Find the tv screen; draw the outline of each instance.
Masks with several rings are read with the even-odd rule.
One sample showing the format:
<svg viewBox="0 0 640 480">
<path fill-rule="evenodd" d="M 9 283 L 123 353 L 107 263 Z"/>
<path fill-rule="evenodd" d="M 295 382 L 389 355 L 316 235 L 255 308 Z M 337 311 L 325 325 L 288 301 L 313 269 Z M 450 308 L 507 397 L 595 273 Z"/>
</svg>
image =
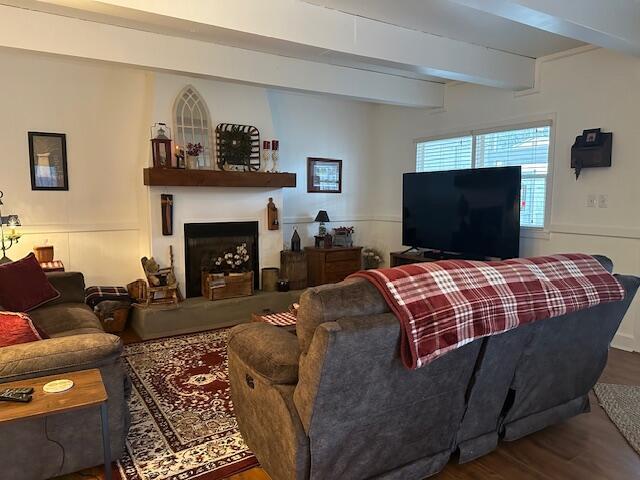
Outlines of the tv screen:
<svg viewBox="0 0 640 480">
<path fill-rule="evenodd" d="M 521 171 L 519 167 L 484 168 L 423 173 L 407 173 L 403 175 L 403 245 L 459 254 L 475 258 L 484 257 L 513 258 L 519 256 Z"/>
</svg>

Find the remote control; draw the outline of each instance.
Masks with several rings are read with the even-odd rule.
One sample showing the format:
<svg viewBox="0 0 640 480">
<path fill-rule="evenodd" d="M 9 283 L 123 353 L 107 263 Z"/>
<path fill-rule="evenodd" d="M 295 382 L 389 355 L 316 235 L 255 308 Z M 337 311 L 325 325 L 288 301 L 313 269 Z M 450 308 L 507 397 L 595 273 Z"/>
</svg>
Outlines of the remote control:
<svg viewBox="0 0 640 480">
<path fill-rule="evenodd" d="M 20 388 L 13 388 L 5 389 L 4 391 L 0 390 L 0 394 L 32 394 L 35 390 L 31 387 L 22 387 Z"/>
<path fill-rule="evenodd" d="M 28 394 L 9 394 L 2 392 L 0 395 L 0 401 L 27 403 L 32 400 L 32 396 Z"/>
</svg>

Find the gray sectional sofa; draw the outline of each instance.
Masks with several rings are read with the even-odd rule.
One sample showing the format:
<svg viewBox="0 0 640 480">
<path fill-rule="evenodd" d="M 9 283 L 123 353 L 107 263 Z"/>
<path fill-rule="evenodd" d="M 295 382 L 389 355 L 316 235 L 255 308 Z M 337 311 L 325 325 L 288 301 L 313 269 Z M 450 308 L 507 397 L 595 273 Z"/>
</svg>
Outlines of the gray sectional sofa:
<svg viewBox="0 0 640 480">
<path fill-rule="evenodd" d="M 564 316 L 541 321 L 495 336 L 476 340 L 415 371 L 406 370 L 399 357 L 400 325 L 374 287 L 361 279 L 308 289 L 301 298 L 296 336 L 277 327 L 256 323 L 233 328 L 228 346 L 232 396 L 239 427 L 247 443 L 273 480 L 304 479 L 320 480 L 335 479 L 421 479 L 442 470 L 454 452 L 459 452 L 459 461 L 466 462 L 493 451 L 500 440 L 513 440 L 589 410 L 588 394 L 605 366 L 609 345 L 640 284 L 638 277 L 617 275 L 627 294 L 622 302 L 606 304 Z M 611 262 L 602 256 L 598 259 L 611 271 Z"/>
<path fill-rule="evenodd" d="M 84 304 L 84 279 L 81 273 L 50 273 L 48 277 L 53 286 L 62 294 L 59 298 L 29 313 L 37 327 L 51 338 L 35 342 L 0 348 L 0 389 L 2 383 L 61 373 L 94 368 L 100 369 L 108 396 L 108 408 L 112 458 L 116 459 L 122 454 L 129 425 L 129 413 L 126 400 L 130 392 L 130 382 L 121 362 L 122 342 L 119 337 L 104 333 L 99 321 L 91 309 Z M 0 478 L 15 480 L 41 480 L 103 464 L 99 408 L 90 408 L 48 417 L 0 425 L 0 463 L 2 467 Z"/>
</svg>

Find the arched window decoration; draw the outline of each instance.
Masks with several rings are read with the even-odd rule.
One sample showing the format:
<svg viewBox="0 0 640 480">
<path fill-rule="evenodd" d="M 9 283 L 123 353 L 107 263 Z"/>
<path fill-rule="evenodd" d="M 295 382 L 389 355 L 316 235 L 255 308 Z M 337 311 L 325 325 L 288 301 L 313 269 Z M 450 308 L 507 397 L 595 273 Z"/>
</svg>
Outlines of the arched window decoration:
<svg viewBox="0 0 640 480">
<path fill-rule="evenodd" d="M 214 153 L 212 149 L 211 120 L 208 108 L 205 102 L 197 91 L 193 86 L 189 85 L 183 89 L 177 97 L 174 106 L 175 138 L 176 144 L 185 150 L 188 143 L 199 143 L 205 148 L 199 158 L 199 168 L 208 169 L 213 168 L 214 162 Z"/>
</svg>

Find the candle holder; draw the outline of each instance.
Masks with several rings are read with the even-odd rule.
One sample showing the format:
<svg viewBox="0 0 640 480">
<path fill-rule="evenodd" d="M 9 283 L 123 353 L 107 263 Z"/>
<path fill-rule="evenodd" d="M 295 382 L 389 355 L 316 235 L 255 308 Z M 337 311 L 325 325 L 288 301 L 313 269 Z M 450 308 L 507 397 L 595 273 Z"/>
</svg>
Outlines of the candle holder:
<svg viewBox="0 0 640 480">
<path fill-rule="evenodd" d="M 269 163 L 271 159 L 271 142 L 267 140 L 265 140 L 264 142 L 263 140 L 262 159 L 262 165 L 261 165 L 265 172 L 269 172 L 270 171 L 269 167 Z"/>
<path fill-rule="evenodd" d="M 2 199 L 4 195 L 2 191 L 0 191 L 0 247 L 2 251 L 2 258 L 0 258 L 0 265 L 13 261 L 6 256 L 6 251 L 10 249 L 15 244 L 17 244 L 21 236 L 21 234 L 17 231 L 17 227 L 21 226 L 18 215 L 12 215 L 2 216 L 2 206 L 4 205 Z"/>
<path fill-rule="evenodd" d="M 274 173 L 277 173 L 279 168 L 278 169 L 279 153 L 279 141 L 277 140 L 272 140 L 271 142 L 272 154 L 271 152 L 272 157 L 272 161 L 273 163 L 271 171 Z"/>
</svg>

